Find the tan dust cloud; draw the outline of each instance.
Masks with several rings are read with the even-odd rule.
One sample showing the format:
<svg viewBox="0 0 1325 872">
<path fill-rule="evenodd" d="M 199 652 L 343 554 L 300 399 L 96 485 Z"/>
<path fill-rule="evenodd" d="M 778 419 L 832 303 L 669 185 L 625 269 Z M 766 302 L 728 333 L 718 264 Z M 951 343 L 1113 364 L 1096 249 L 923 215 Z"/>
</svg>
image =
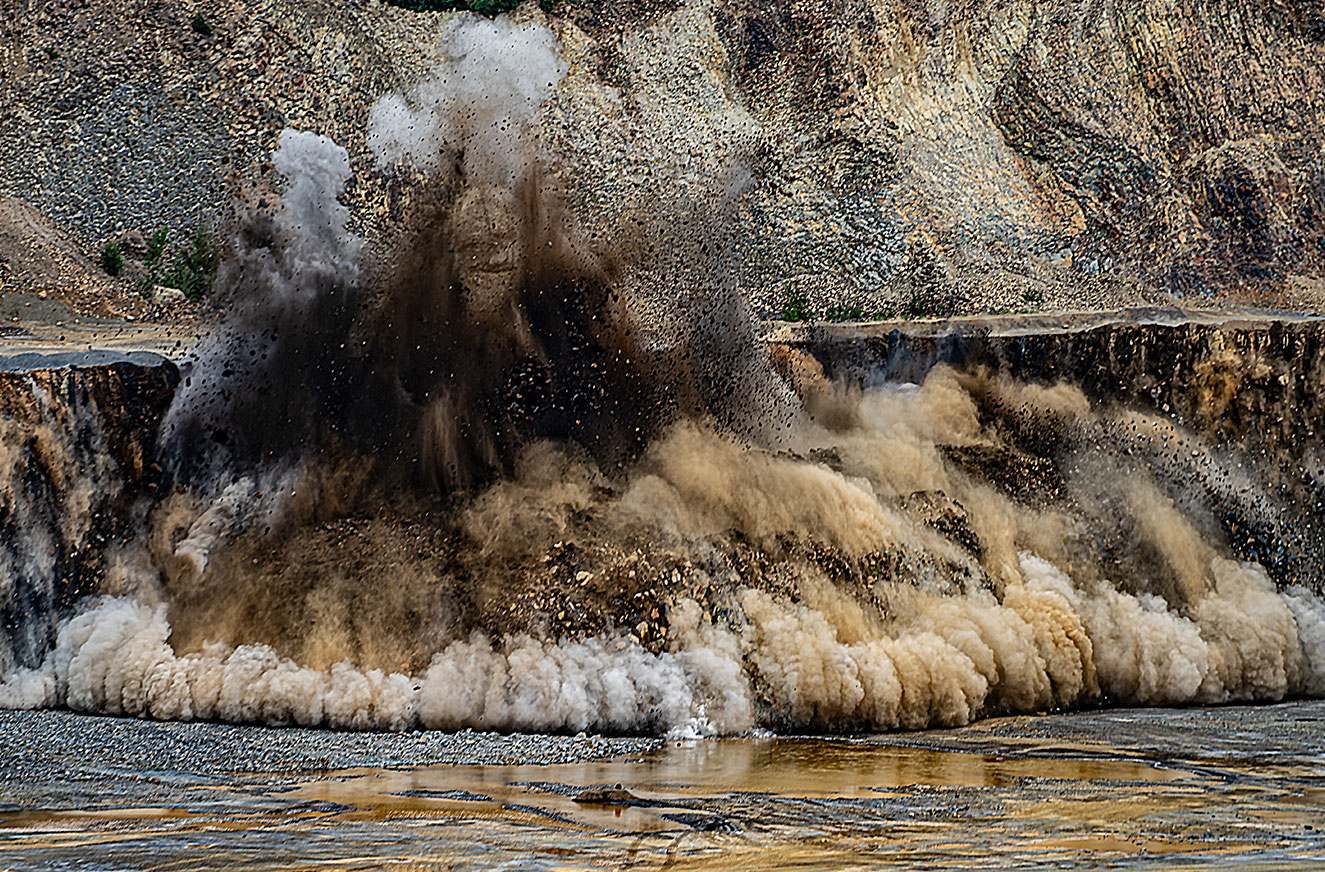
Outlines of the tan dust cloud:
<svg viewBox="0 0 1325 872">
<path fill-rule="evenodd" d="M 532 447 L 515 479 L 494 485 L 472 503 L 466 516 L 473 537 L 512 558 L 535 559 L 540 542 L 569 534 L 573 513 L 594 512 L 607 536 L 652 535 L 680 549 L 737 535 L 776 550 L 780 537 L 808 537 L 843 555 L 911 548 L 922 571 L 918 579 L 876 577 L 850 589 L 807 564 L 790 561 L 793 589 L 763 590 L 760 577 L 736 578 L 713 605 L 678 596 L 671 605 L 668 641 L 652 651 L 622 632 L 568 640 L 515 634 L 497 642 L 481 632 L 409 641 L 436 653 L 415 673 L 358 668 L 349 661 L 311 669 L 262 644 L 206 644 L 186 653 L 172 649 L 166 608 L 115 597 L 96 602 L 61 627 L 57 646 L 40 669 L 15 671 L 0 688 L 5 706 L 66 705 L 74 709 L 166 718 L 201 718 L 387 729 L 480 727 L 495 729 L 739 733 L 756 728 L 883 729 L 962 724 L 989 712 L 1041 711 L 1104 699 L 1120 705 L 1279 699 L 1325 689 L 1325 602 L 1301 587 L 1278 592 L 1260 567 L 1220 557 L 1221 544 L 1203 542 L 1170 499 L 1135 483 L 1123 504 L 1161 567 L 1181 582 L 1175 602 L 1097 568 L 1078 582 L 1057 561 L 1079 560 L 1069 520 L 1044 509 L 1028 511 L 943 458 L 939 446 L 998 442 L 972 413 L 972 396 L 952 373 L 937 371 L 923 386 L 859 396 L 856 427 L 842 433 L 809 427 L 800 435 L 806 449 L 834 450 L 841 470 L 801 455 L 769 451 L 689 424 L 671 430 L 639 460 L 625 482 L 613 485 L 587 460 L 548 443 Z M 938 535 L 894 505 L 899 484 L 918 475 L 957 494 L 987 549 L 961 566 L 926 550 Z M 919 471 L 882 456 L 895 437 L 932 463 Z M 198 542 L 216 527 L 216 506 L 201 513 L 179 547 Z M 1090 417 L 1078 404 L 1055 401 L 1049 411 Z M 925 577 L 945 564 L 953 575 Z"/>
</svg>

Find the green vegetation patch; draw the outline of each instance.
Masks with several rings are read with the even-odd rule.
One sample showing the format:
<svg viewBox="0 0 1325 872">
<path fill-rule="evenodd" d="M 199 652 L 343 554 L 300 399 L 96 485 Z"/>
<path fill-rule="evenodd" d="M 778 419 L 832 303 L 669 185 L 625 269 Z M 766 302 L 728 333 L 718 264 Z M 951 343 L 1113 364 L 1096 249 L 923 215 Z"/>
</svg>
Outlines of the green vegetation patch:
<svg viewBox="0 0 1325 872">
<path fill-rule="evenodd" d="M 219 264 L 219 251 L 211 234 L 207 229 L 200 227 L 182 238 L 164 228 L 159 229 L 148 239 L 144 274 L 137 289 L 145 297 L 151 297 L 153 287 L 158 285 L 180 291 L 189 301 L 197 301 L 211 289 Z"/>
<path fill-rule="evenodd" d="M 789 295 L 784 303 L 782 311 L 782 320 L 789 322 L 797 322 L 813 320 L 813 314 L 807 293 L 798 291 Z"/>
<path fill-rule="evenodd" d="M 104 246 L 100 255 L 100 263 L 104 271 L 111 276 L 118 276 L 123 268 L 123 259 L 119 244 L 112 240 Z"/>
<path fill-rule="evenodd" d="M 879 308 L 867 309 L 863 305 L 840 302 L 829 303 L 820 311 L 813 308 L 806 293 L 801 290 L 788 295 L 783 304 L 781 315 L 783 321 L 794 323 L 821 320 L 829 322 L 852 322 L 857 321 L 870 322 L 891 320 L 899 315 L 895 308 Z"/>
</svg>

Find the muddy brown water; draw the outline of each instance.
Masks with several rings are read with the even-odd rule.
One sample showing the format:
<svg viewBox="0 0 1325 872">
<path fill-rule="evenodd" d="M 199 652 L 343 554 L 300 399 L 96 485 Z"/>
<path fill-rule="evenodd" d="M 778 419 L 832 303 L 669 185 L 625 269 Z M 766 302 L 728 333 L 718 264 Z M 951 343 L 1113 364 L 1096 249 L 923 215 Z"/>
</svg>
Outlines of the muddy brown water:
<svg viewBox="0 0 1325 872">
<path fill-rule="evenodd" d="M 763 870 L 1031 868 L 1320 868 L 1325 862 L 1324 702 L 1259 707 L 1115 712 L 995 719 L 957 730 L 856 738 L 752 738 L 670 742 L 645 754 L 556 765 L 436 765 L 408 768 L 362 766 L 322 770 L 218 773 L 214 777 L 107 761 L 101 747 L 114 730 L 91 730 L 85 766 L 66 772 L 64 808 L 42 808 L 40 784 L 27 784 L 23 801 L 0 817 L 0 869 L 278 869 Z M 188 742 L 280 742 L 281 731 L 252 728 L 214 736 L 192 724 Z"/>
</svg>

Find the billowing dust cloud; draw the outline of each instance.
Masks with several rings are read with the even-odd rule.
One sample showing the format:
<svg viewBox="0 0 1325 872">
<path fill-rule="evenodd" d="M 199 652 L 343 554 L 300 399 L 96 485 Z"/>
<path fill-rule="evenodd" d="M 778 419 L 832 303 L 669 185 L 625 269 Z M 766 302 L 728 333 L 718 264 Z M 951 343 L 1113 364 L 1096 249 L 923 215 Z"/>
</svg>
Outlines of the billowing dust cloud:
<svg viewBox="0 0 1325 872">
<path fill-rule="evenodd" d="M 587 231 L 539 126 L 568 70 L 555 32 L 529 9 L 513 20 L 454 19 L 443 34 L 436 76 L 374 106 L 368 140 L 379 169 L 418 194 L 383 265 L 369 268 L 338 197 L 349 174 L 348 154 L 323 136 L 287 131 L 273 164 L 288 182 L 279 208 L 255 213 L 240 234 L 227 280 L 234 312 L 188 372 L 163 430 L 163 460 L 175 486 L 143 513 L 140 534 L 115 552 L 100 592 L 61 620 L 53 647 L 40 661 L 5 669 L 0 706 L 371 729 L 596 730 L 708 735 L 771 729 L 870 730 L 964 724 L 983 715 L 1105 703 L 1158 705 L 1325 695 L 1325 600 L 1302 585 L 1276 585 L 1262 565 L 1241 559 L 1195 489 L 1222 487 L 1252 510 L 1275 502 L 1236 455 L 1145 411 L 1095 408 L 1075 386 L 1020 384 L 997 374 L 935 367 L 920 384 L 839 385 L 802 351 L 763 348 L 719 257 L 698 258 L 681 284 L 711 270 L 711 304 L 662 313 L 637 275 L 659 267 L 643 249 Z M 734 167 L 663 214 L 737 209 L 744 173 Z"/>
<path fill-rule="evenodd" d="M 1138 544 L 1131 569 L 1150 565 L 1155 578 L 1115 577 L 1087 563 L 1076 577 L 1066 570 L 1092 558 L 1077 525 L 1090 520 L 1026 507 L 943 458 L 944 448 L 998 444 L 957 373 L 937 369 L 922 386 L 854 396 L 857 424 L 844 431 L 805 430 L 805 447 L 832 462 L 769 452 L 692 423 L 678 424 L 646 451 L 620 483 L 607 483 L 591 464 L 545 442 L 529 448 L 541 461 L 480 494 L 465 510 L 470 542 L 504 551 L 509 567 L 575 539 L 575 515 L 591 513 L 600 536 L 623 543 L 649 541 L 685 570 L 670 587 L 665 640 L 647 647 L 631 632 L 602 632 L 576 639 L 512 633 L 498 640 L 479 630 L 412 644 L 437 652 L 409 674 L 339 662 L 322 669 L 303 665 L 269 645 L 204 642 L 184 652 L 172 645 L 169 607 L 119 598 L 97 600 L 61 627 L 55 649 L 40 668 L 13 673 L 2 689 L 8 706 L 66 705 L 76 709 L 179 719 L 198 718 L 392 729 L 413 727 L 738 733 L 757 728 L 882 729 L 962 724 L 989 712 L 1034 712 L 1089 703 L 1156 704 L 1271 699 L 1325 693 L 1325 602 L 1300 586 L 1278 591 L 1258 565 L 1229 559 L 1164 510 L 1157 492 L 1133 500 L 1135 527 L 1154 540 Z M 946 536 L 906 503 L 919 493 L 969 511 L 964 527 L 979 537 L 979 548 Z M 1042 395 L 1036 414 L 1095 418 L 1079 397 L 1062 407 Z M 728 553 L 742 547 L 761 559 L 739 567 Z M 1183 580 L 1181 599 L 1164 599 L 1169 580 Z M 841 569 L 852 562 L 876 567 L 856 578 Z"/>
</svg>

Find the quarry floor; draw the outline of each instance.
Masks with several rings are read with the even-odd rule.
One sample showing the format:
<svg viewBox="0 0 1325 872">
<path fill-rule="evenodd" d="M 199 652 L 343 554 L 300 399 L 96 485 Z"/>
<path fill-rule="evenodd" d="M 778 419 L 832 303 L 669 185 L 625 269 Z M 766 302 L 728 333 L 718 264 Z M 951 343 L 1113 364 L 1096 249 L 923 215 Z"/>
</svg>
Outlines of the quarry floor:
<svg viewBox="0 0 1325 872">
<path fill-rule="evenodd" d="M 0 712 L 0 868 L 13 870 L 378 869 L 590 869 L 1171 868 L 1308 869 L 1325 862 L 1325 701 L 1260 706 L 1102 711 L 992 719 L 959 729 L 875 736 L 656 740 L 456 733 L 377 734 L 140 721 L 52 712 Z M 586 788 L 624 791 L 584 797 Z"/>
<path fill-rule="evenodd" d="M 32 293 L 0 292 L 0 368 L 15 369 L 101 363 L 115 355 L 149 351 L 182 362 L 210 329 L 209 323 L 193 315 L 183 319 L 131 320 L 91 317 L 78 314 L 57 299 Z M 1288 311 L 1247 307 L 1155 307 L 1112 310 L 1056 311 L 868 322 L 812 323 L 764 322 L 758 331 L 766 342 L 793 341 L 812 330 L 826 338 L 857 338 L 886 335 L 896 330 L 916 338 L 951 334 L 1019 335 L 1087 330 L 1119 323 L 1172 325 L 1182 323 L 1223 324 L 1314 321 L 1325 318 L 1325 313 L 1314 310 Z"/>
</svg>

